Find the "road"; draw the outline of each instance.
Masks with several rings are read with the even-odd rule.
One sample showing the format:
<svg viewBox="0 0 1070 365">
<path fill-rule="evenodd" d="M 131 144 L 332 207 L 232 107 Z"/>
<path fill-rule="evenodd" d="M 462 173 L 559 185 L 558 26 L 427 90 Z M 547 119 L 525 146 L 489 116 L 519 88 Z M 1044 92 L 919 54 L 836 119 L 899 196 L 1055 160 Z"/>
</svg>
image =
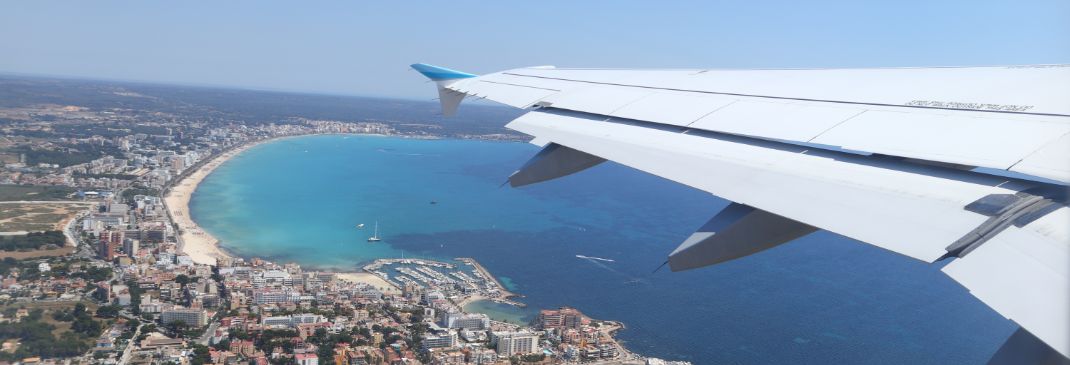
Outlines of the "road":
<svg viewBox="0 0 1070 365">
<path fill-rule="evenodd" d="M 63 231 L 64 235 L 65 235 L 69 245 L 76 247 L 78 247 L 80 242 L 77 238 L 78 237 L 75 231 L 75 224 L 86 214 L 83 212 L 78 213 L 68 221 Z"/>
<path fill-rule="evenodd" d="M 215 332 L 219 325 L 219 322 L 213 321 L 205 332 L 201 337 L 196 340 L 197 343 L 206 346 L 208 346 L 210 339 Z"/>
<path fill-rule="evenodd" d="M 136 341 L 144 324 L 139 324 L 135 331 L 134 335 L 128 342 L 126 346 L 122 355 L 116 365 L 125 365 L 131 356 L 132 350 L 136 345 L 135 341 Z"/>
</svg>

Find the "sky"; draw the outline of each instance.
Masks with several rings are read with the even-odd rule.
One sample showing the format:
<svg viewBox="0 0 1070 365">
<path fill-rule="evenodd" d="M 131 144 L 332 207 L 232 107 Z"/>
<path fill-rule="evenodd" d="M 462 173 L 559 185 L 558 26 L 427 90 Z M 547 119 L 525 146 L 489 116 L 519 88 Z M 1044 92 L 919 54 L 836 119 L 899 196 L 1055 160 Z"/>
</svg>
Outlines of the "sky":
<svg viewBox="0 0 1070 365">
<path fill-rule="evenodd" d="M 453 0 L 420 2 L 404 1 L 275 2 L 271 1 L 0 1 L 0 73 L 171 83 L 333 94 L 433 99 L 435 90 L 407 65 L 422 61 L 477 74 L 527 66 L 642 68 L 771 68 L 941 66 L 1070 63 L 1070 1 L 903 0 L 887 1 L 543 1 L 531 2 Z"/>
</svg>

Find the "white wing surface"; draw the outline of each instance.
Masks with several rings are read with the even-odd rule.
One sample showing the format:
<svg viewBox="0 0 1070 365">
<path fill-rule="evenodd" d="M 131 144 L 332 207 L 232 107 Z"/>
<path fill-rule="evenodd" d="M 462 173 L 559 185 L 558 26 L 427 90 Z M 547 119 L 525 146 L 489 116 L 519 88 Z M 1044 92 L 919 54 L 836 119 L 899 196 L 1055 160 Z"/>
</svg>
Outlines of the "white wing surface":
<svg viewBox="0 0 1070 365">
<path fill-rule="evenodd" d="M 437 82 L 445 111 L 452 111 L 463 97 L 480 97 L 531 111 L 506 126 L 534 137 L 544 149 L 509 179 L 514 186 L 552 179 L 610 160 L 714 194 L 735 202 L 703 226 L 669 256 L 669 267 L 675 271 L 718 263 L 772 247 L 820 228 L 928 262 L 951 258 L 944 271 L 988 305 L 1029 332 L 1013 337 L 995 359 L 1015 358 L 1010 344 L 1037 338 L 1057 361 L 1066 361 L 1070 346 L 1070 210 L 1067 206 L 1067 185 L 1070 181 L 1070 67 L 1063 65 L 999 67 L 789 70 L 632 70 L 525 68 L 478 76 L 420 64 L 412 66 Z"/>
</svg>

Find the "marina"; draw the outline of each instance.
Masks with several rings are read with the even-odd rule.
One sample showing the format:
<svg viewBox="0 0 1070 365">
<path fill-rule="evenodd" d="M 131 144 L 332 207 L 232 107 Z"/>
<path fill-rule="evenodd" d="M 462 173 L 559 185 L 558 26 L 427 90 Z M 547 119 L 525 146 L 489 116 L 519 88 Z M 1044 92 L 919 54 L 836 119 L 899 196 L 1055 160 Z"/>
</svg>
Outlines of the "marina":
<svg viewBox="0 0 1070 365">
<path fill-rule="evenodd" d="M 507 290 L 503 284 L 473 258 L 455 258 L 453 263 L 423 259 L 401 258 L 379 259 L 361 268 L 366 272 L 379 277 L 399 288 L 426 291 L 438 291 L 459 307 L 475 301 L 484 300 L 524 308 L 526 304 L 512 299 L 520 296 Z"/>
</svg>

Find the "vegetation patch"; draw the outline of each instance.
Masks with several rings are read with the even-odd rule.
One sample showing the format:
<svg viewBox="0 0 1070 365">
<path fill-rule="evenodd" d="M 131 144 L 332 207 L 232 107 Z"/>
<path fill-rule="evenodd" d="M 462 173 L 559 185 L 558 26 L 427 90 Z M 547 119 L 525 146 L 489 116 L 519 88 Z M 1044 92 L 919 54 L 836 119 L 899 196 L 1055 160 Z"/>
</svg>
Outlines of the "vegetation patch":
<svg viewBox="0 0 1070 365">
<path fill-rule="evenodd" d="M 66 303 L 50 303 L 46 306 L 35 304 L 4 307 L 3 312 L 5 318 L 17 318 L 14 322 L 0 323 L 0 341 L 15 340 L 21 344 L 12 352 L 0 352 L 0 360 L 13 361 L 29 357 L 56 358 L 78 356 L 87 352 L 93 345 L 95 338 L 100 335 L 105 325 L 102 321 L 93 319 L 91 307 L 83 303 L 64 302 Z M 26 316 L 19 317 L 18 312 L 23 312 Z"/>
<path fill-rule="evenodd" d="M 5 251 L 24 251 L 42 249 L 53 249 L 61 247 L 65 244 L 66 238 L 64 234 L 60 231 L 47 231 L 43 232 L 31 232 L 25 235 L 0 236 L 0 250 Z"/>
<path fill-rule="evenodd" d="M 13 201 L 32 200 L 41 201 L 70 199 L 70 196 L 77 191 L 75 188 L 63 186 L 17 185 L 0 185 L 0 201 Z"/>
<path fill-rule="evenodd" d="M 86 143 L 76 144 L 53 150 L 47 149 L 37 149 L 26 147 L 17 148 L 10 152 L 21 153 L 25 158 L 26 165 L 35 166 L 42 163 L 47 164 L 53 164 L 63 167 L 82 164 L 108 155 L 121 157 L 122 153 L 117 147 L 110 145 L 102 145 Z"/>
</svg>

